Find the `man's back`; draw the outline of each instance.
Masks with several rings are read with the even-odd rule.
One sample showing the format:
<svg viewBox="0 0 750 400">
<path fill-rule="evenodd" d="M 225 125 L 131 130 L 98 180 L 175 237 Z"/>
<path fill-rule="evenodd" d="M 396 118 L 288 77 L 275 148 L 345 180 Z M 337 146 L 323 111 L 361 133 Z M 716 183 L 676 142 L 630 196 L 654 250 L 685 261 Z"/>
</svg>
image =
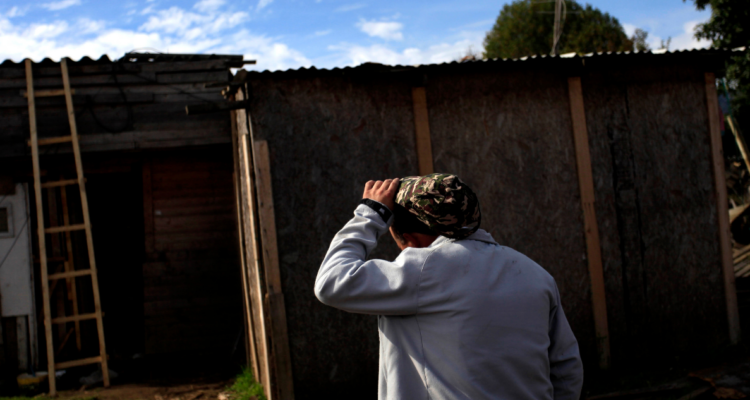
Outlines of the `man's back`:
<svg viewBox="0 0 750 400">
<path fill-rule="evenodd" d="M 466 398 L 553 399 L 548 351 L 551 343 L 550 334 L 552 314 L 559 302 L 554 281 L 546 271 L 527 257 L 509 248 L 497 245 L 488 233 L 480 230 L 469 238 L 457 242 L 440 238 L 429 248 L 404 250 L 404 256 L 414 256 L 425 259 L 420 275 L 417 313 L 413 316 L 381 317 L 379 321 L 382 351 L 393 356 L 381 359 L 381 390 L 387 392 L 390 398 Z M 391 351 L 389 347 L 408 348 L 414 336 L 421 338 L 420 346 L 407 354 Z M 422 378 L 425 384 L 411 377 L 420 367 L 424 369 Z M 399 388 L 394 394 L 389 389 L 392 384 Z"/>
<path fill-rule="evenodd" d="M 380 373 L 379 398 L 385 399 L 577 399 L 580 394 L 582 371 L 577 344 L 560 306 L 559 295 L 553 279 L 545 270 L 525 256 L 509 248 L 498 245 L 487 232 L 481 229 L 465 239 L 456 241 L 441 236 L 426 248 L 407 248 L 392 262 L 381 260 L 364 261 L 388 226 L 377 213 L 362 204 L 355 212 L 355 217 L 335 237 L 318 274 L 315 290 L 317 297 L 324 303 L 347 311 L 379 315 L 380 347 Z"/>
</svg>

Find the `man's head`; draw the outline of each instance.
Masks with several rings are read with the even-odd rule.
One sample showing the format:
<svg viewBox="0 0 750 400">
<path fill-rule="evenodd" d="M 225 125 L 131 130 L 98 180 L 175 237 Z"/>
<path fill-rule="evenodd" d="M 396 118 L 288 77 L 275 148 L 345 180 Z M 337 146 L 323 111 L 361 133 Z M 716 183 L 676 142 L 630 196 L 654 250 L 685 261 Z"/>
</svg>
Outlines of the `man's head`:
<svg viewBox="0 0 750 400">
<path fill-rule="evenodd" d="M 459 240 L 468 237 L 478 229 L 481 221 L 481 213 L 478 200 L 474 192 L 455 175 L 437 173 L 419 177 L 407 177 L 401 179 L 394 206 L 394 223 L 391 229 L 391 233 L 399 246 L 402 250 L 407 247 L 427 247 L 440 235 Z"/>
<path fill-rule="evenodd" d="M 418 219 L 414 214 L 410 213 L 407 209 L 400 205 L 396 204 L 393 209 L 394 221 L 390 228 L 390 232 L 398 247 L 403 250 L 409 247 L 419 248 L 428 247 L 439 235 Z"/>
</svg>

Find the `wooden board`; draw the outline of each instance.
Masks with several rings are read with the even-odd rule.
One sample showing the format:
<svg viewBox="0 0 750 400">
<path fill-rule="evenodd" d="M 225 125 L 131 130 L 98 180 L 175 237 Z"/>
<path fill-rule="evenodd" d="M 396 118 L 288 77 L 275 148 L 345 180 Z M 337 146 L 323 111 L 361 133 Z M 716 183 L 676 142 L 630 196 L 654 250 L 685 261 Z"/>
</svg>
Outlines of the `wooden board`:
<svg viewBox="0 0 750 400">
<path fill-rule="evenodd" d="M 739 343 L 741 337 L 739 315 L 732 258 L 727 196 L 723 152 L 721 138 L 718 101 L 716 87 L 715 73 L 705 73 L 706 102 L 708 109 L 708 118 L 714 177 L 717 213 L 719 221 L 719 244 L 721 253 L 728 324 L 730 343 L 735 344 Z"/>
<path fill-rule="evenodd" d="M 226 352 L 232 350 L 221 343 L 224 334 L 237 335 L 242 311 L 242 297 L 236 244 L 237 236 L 233 210 L 231 149 L 224 147 L 191 152 L 177 152 L 166 154 L 152 154 L 143 162 L 144 208 L 144 227 L 146 231 L 147 262 L 143 264 L 144 301 L 143 308 L 148 325 L 168 320 L 175 330 L 187 332 L 202 324 L 187 317 L 188 313 L 200 317 L 213 329 L 199 329 L 201 335 L 188 335 L 180 340 L 166 344 L 157 331 L 147 328 L 145 340 L 147 353 L 172 353 L 176 356 L 186 356 L 199 347 L 205 352 Z M 219 320 L 209 319 L 212 313 L 225 316 Z M 217 343 L 212 348 L 204 343 Z"/>
<path fill-rule="evenodd" d="M 610 347 L 607 314 L 606 299 L 599 233 L 594 206 L 594 189 L 588 136 L 581 83 L 580 77 L 570 77 L 568 81 L 569 97 L 574 138 L 582 209 L 583 209 L 584 229 L 586 240 L 594 315 L 599 363 L 600 369 L 608 369 L 610 364 Z"/>
<path fill-rule="evenodd" d="M 413 105 L 417 155 L 419 166 L 419 175 L 423 176 L 434 172 L 432 149 L 426 95 L 425 87 L 416 87 L 412 89 Z"/>
<path fill-rule="evenodd" d="M 275 217 L 271 179 L 271 163 L 267 141 L 254 141 L 253 146 L 253 155 L 258 203 L 259 228 L 262 244 L 262 257 L 264 267 L 270 329 L 272 338 L 271 342 L 273 354 L 272 368 L 274 385 L 271 389 L 276 399 L 294 399 L 294 385 L 292 377 L 292 372 L 284 297 L 282 292 L 277 243 Z"/>
<path fill-rule="evenodd" d="M 238 230 L 238 242 L 240 254 L 240 263 L 242 279 L 245 332 L 246 361 L 253 373 L 255 377 L 259 376 L 260 368 L 256 346 L 255 330 L 252 311 L 251 298 L 251 291 L 247 274 L 248 268 L 246 257 L 245 240 L 243 226 L 244 216 L 243 216 L 241 180 L 240 162 L 239 155 L 239 134 L 237 126 L 237 118 L 236 111 L 232 110 L 230 114 L 231 119 L 234 169 L 233 178 L 237 220 L 236 222 Z"/>
<path fill-rule="evenodd" d="M 257 355 L 260 365 L 258 380 L 264 387 L 266 395 L 272 400 L 270 354 L 270 342 L 268 338 L 268 330 L 269 326 L 266 320 L 265 301 L 263 287 L 261 281 L 262 267 L 260 241 L 256 219 L 257 199 L 254 193 L 254 172 L 252 156 L 252 144 L 250 126 L 246 110 L 236 110 L 238 137 L 238 144 L 243 214 L 243 224 L 245 243 L 248 281 L 251 292 L 251 304 L 253 312 L 253 325 L 255 330 L 256 346 Z M 244 100 L 241 90 L 237 95 L 236 101 Z"/>
</svg>

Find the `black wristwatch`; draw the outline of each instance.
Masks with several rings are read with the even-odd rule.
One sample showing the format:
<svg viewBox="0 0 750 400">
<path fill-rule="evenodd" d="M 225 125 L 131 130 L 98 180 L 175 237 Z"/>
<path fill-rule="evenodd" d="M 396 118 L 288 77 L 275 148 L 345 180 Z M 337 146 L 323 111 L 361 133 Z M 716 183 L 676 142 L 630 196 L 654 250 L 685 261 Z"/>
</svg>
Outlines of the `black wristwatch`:
<svg viewBox="0 0 750 400">
<path fill-rule="evenodd" d="M 393 213 L 386 206 L 379 202 L 369 199 L 362 199 L 359 204 L 365 204 L 373 210 L 380 215 L 383 221 L 387 223 Z"/>
</svg>

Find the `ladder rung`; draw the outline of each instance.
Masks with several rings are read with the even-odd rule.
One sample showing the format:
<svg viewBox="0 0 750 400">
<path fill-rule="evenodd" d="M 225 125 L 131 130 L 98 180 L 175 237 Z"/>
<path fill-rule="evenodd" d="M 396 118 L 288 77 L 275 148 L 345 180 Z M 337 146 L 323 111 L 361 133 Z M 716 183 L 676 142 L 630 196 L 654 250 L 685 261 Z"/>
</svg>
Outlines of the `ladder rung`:
<svg viewBox="0 0 750 400">
<path fill-rule="evenodd" d="M 66 257 L 58 256 L 53 256 L 51 257 L 47 257 L 47 262 L 49 263 L 53 263 L 64 262 L 68 260 Z M 35 257 L 34 259 L 34 263 L 36 264 L 40 264 L 41 262 L 40 258 Z"/>
<path fill-rule="evenodd" d="M 42 183 L 41 186 L 43 188 L 49 188 L 65 186 L 73 185 L 78 184 L 78 180 L 76 179 L 67 179 L 69 180 L 65 180 L 46 182 Z"/>
<path fill-rule="evenodd" d="M 62 137 L 41 138 L 37 139 L 37 144 L 40 145 L 48 145 L 62 143 L 71 142 L 72 140 L 72 136 L 60 136 Z M 27 141 L 28 145 L 31 146 L 31 140 Z"/>
<path fill-rule="evenodd" d="M 82 230 L 86 229 L 86 225 L 84 224 L 75 224 L 77 225 L 59 226 L 55 227 L 45 228 L 45 233 L 57 233 L 71 231 Z"/>
<path fill-rule="evenodd" d="M 69 322 L 76 321 L 87 320 L 92 319 L 96 319 L 96 314 L 94 313 L 90 313 L 88 314 L 81 314 L 72 316 L 68 316 L 55 318 L 52 319 L 51 322 L 56 324 Z"/>
<path fill-rule="evenodd" d="M 49 90 L 34 90 L 34 97 L 44 97 L 65 96 L 65 89 L 51 89 Z M 27 91 L 23 90 L 21 92 L 22 96 L 28 98 Z M 71 94 L 75 94 L 75 89 L 71 89 Z"/>
<path fill-rule="evenodd" d="M 58 370 L 64 369 L 72 367 L 87 365 L 101 362 L 101 356 L 96 356 L 98 357 L 93 357 L 82 359 L 57 363 L 55 365 L 55 369 Z"/>
<path fill-rule="evenodd" d="M 89 275 L 91 274 L 91 269 L 82 269 L 84 270 L 79 270 L 60 273 L 54 274 L 49 275 L 47 279 L 52 280 L 63 279 L 73 277 Z"/>
</svg>

